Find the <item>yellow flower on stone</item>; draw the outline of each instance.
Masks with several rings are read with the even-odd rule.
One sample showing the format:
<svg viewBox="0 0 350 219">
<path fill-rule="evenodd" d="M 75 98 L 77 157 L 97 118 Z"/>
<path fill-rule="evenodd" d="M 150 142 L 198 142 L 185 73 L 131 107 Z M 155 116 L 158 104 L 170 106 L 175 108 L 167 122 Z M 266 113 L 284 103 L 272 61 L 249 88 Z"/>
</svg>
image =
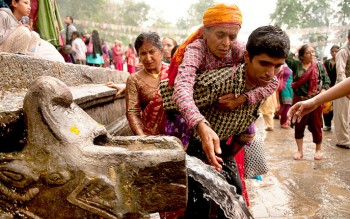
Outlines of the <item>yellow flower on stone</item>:
<svg viewBox="0 0 350 219">
<path fill-rule="evenodd" d="M 70 131 L 76 134 L 77 135 L 79 135 L 80 131 L 76 126 L 72 126 L 70 129 Z"/>
</svg>

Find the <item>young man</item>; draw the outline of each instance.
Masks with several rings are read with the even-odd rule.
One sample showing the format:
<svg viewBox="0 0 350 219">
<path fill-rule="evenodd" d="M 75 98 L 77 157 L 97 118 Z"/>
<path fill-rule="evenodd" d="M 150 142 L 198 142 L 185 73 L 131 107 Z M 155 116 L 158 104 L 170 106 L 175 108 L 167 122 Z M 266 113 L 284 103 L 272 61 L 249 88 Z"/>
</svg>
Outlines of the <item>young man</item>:
<svg viewBox="0 0 350 219">
<path fill-rule="evenodd" d="M 235 67 L 227 67 L 216 70 L 206 71 L 196 77 L 194 84 L 194 102 L 197 104 L 199 111 L 212 131 L 218 134 L 217 143 L 215 147 L 202 144 L 204 139 L 209 137 L 200 130 L 191 137 L 187 152 L 190 156 L 195 156 L 201 159 L 206 163 L 211 163 L 209 159 L 214 159 L 221 164 L 220 172 L 230 184 L 236 186 L 238 195 L 240 193 L 239 188 L 240 184 L 237 171 L 234 164 L 234 156 L 237 150 L 237 143 L 241 144 L 240 140 L 244 142 L 245 130 L 249 129 L 250 125 L 257 117 L 257 111 L 263 98 L 252 104 L 245 104 L 235 107 L 235 110 L 225 111 L 218 110 L 215 104 L 206 104 L 211 100 L 228 93 L 227 95 L 239 96 L 251 89 L 266 88 L 274 79 L 281 66 L 284 64 L 289 52 L 290 46 L 290 42 L 286 33 L 279 28 L 274 26 L 262 26 L 253 31 L 249 37 L 243 56 L 244 60 L 244 64 L 239 64 Z M 197 182 L 189 179 L 189 192 L 188 205 L 185 214 L 185 218 L 211 218 L 210 214 L 213 204 L 203 197 L 203 189 Z M 234 97 L 225 100 L 228 106 L 235 101 Z M 224 214 L 219 209 L 217 213 L 218 218 L 225 218 Z M 235 136 L 230 144 L 226 144 L 229 136 Z M 205 93 L 197 92 L 199 90 L 209 90 Z M 221 78 L 223 81 L 219 82 L 215 77 Z"/>
<path fill-rule="evenodd" d="M 220 148 L 218 136 L 210 127 L 208 123 L 198 109 L 193 99 L 193 87 L 196 76 L 202 72 L 209 70 L 213 70 L 228 67 L 236 66 L 243 61 L 243 47 L 236 41 L 242 22 L 242 14 L 238 7 L 234 5 L 219 4 L 208 8 L 204 13 L 203 18 L 203 26 L 190 36 L 177 50 L 171 62 L 169 69 L 169 85 L 174 87 L 173 99 L 181 115 L 185 120 L 189 128 L 199 132 L 202 137 L 201 141 L 204 149 L 207 153 L 208 162 L 219 171 L 223 168 L 215 157 L 214 148 Z M 278 81 L 275 77 L 273 80 L 269 81 L 267 86 L 245 92 L 236 97 L 232 94 L 228 94 L 220 98 L 219 103 L 219 108 L 225 110 L 231 110 L 242 104 L 254 104 L 272 94 L 277 89 Z"/>
<path fill-rule="evenodd" d="M 71 45 L 72 39 L 72 33 L 75 31 L 77 31 L 76 27 L 73 25 L 73 21 L 74 21 L 72 17 L 73 16 L 66 16 L 65 20 L 66 28 L 66 36 L 65 34 L 66 45 Z"/>
</svg>

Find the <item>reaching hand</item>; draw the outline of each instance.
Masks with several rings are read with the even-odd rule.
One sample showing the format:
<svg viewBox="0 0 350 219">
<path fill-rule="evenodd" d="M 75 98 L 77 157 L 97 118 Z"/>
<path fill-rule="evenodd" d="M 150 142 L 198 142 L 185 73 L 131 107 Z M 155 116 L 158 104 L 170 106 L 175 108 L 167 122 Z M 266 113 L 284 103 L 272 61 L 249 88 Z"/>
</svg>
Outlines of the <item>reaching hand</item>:
<svg viewBox="0 0 350 219">
<path fill-rule="evenodd" d="M 232 110 L 241 105 L 245 103 L 246 101 L 246 97 L 243 95 L 241 95 L 237 97 L 234 94 L 230 93 L 228 94 L 226 94 L 220 97 L 219 98 L 217 106 L 218 109 L 224 111 Z"/>
<path fill-rule="evenodd" d="M 205 154 L 210 165 L 214 166 L 216 170 L 220 172 L 222 170 L 222 166 L 218 162 L 223 162 L 222 158 L 221 158 L 215 155 L 217 154 L 221 154 L 220 142 L 219 138 L 215 132 L 206 124 L 203 121 L 198 124 L 197 128 L 202 142 L 202 148 Z"/>
<path fill-rule="evenodd" d="M 288 120 L 290 120 L 293 124 L 296 122 L 300 122 L 303 116 L 311 112 L 317 108 L 318 106 L 314 100 L 313 98 L 308 100 L 298 102 L 291 107 L 288 112 Z"/>
<path fill-rule="evenodd" d="M 126 85 L 124 84 L 116 84 L 112 82 L 107 82 L 105 85 L 109 87 L 117 89 L 117 93 L 116 96 L 117 96 L 125 91 L 126 87 Z"/>
</svg>

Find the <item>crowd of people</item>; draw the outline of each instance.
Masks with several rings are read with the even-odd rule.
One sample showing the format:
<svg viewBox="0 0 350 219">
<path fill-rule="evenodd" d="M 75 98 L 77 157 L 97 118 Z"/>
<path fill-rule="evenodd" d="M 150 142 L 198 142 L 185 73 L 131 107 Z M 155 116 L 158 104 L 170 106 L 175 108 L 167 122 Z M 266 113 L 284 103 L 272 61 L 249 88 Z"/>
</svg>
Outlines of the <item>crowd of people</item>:
<svg viewBox="0 0 350 219">
<path fill-rule="evenodd" d="M 246 150 L 259 150 L 258 147 L 263 147 L 263 141 L 256 133 L 254 124 L 260 113 L 263 117 L 266 125 L 266 131 L 274 131 L 273 118 L 279 119 L 281 129 L 294 129 L 297 152 L 293 156 L 293 160 L 301 160 L 303 156 L 303 140 L 306 126 L 311 133 L 315 146 L 314 160 L 323 160 L 322 143 L 322 131 L 331 131 L 333 116 L 338 147 L 350 149 L 350 137 L 348 131 L 349 101 L 346 95 L 350 94 L 348 76 L 350 76 L 350 30 L 347 45 L 341 48 L 335 44 L 330 50 L 331 58 L 321 62 L 316 59 L 314 48 L 307 44 L 301 45 L 295 57 L 290 51 L 290 44 L 288 35 L 278 27 L 269 25 L 257 28 L 250 35 L 245 46 L 236 40 L 242 25 L 242 13 L 236 5 L 218 4 L 206 9 L 203 15 L 203 24 L 181 44 L 177 44 L 176 40 L 168 36 L 161 38 L 157 32 L 143 32 L 124 49 L 121 41 L 116 40 L 111 48 L 101 39 L 97 30 L 93 30 L 91 34 L 84 35 L 75 28 L 73 19 L 70 15 L 65 18 L 66 29 L 65 42 L 60 51 L 66 62 L 90 66 L 112 68 L 121 71 L 127 71 L 131 74 L 125 84 L 106 83 L 107 86 L 118 89 L 117 94 L 125 92 L 126 104 L 126 113 L 131 129 L 135 135 L 169 135 L 179 137 L 187 154 L 197 157 L 220 172 L 230 185 L 234 185 L 238 194 L 242 195 L 249 206 L 249 200 L 244 181 L 246 175 L 244 170 L 251 168 L 248 160 L 253 153 L 245 153 Z M 9 8 L 0 8 L 0 25 L 4 25 L 0 31 L 0 51 L 26 54 L 30 55 L 39 51 L 43 41 L 30 25 L 22 22 L 22 17 L 31 14 L 30 0 L 5 0 Z M 188 182 L 188 207 L 175 212 L 161 212 L 161 218 L 227 218 L 216 203 L 204 197 L 204 188 L 197 182 L 189 177 Z M 249 173 L 250 177 L 266 173 L 266 165 L 264 160 L 255 173 Z M 28 43 L 20 47 L 11 46 L 21 36 L 25 36 Z"/>
</svg>

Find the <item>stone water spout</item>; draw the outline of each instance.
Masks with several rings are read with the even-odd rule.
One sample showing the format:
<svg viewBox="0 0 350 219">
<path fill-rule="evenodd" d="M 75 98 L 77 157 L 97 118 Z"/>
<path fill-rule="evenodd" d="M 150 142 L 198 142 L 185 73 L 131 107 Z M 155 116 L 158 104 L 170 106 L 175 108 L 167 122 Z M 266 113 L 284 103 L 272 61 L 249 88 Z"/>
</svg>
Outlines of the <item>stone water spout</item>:
<svg viewBox="0 0 350 219">
<path fill-rule="evenodd" d="M 0 214 L 8 218 L 110 218 L 114 219 L 125 218 L 146 218 L 149 213 L 162 211 L 177 210 L 186 206 L 186 194 L 187 178 L 185 162 L 186 157 L 181 145 L 174 137 L 113 137 L 108 134 L 104 126 L 99 124 L 72 101 L 72 95 L 68 87 L 58 79 L 47 76 L 41 76 L 33 82 L 26 95 L 23 106 L 27 132 L 27 139 L 22 152 L 0 153 Z"/>
</svg>

